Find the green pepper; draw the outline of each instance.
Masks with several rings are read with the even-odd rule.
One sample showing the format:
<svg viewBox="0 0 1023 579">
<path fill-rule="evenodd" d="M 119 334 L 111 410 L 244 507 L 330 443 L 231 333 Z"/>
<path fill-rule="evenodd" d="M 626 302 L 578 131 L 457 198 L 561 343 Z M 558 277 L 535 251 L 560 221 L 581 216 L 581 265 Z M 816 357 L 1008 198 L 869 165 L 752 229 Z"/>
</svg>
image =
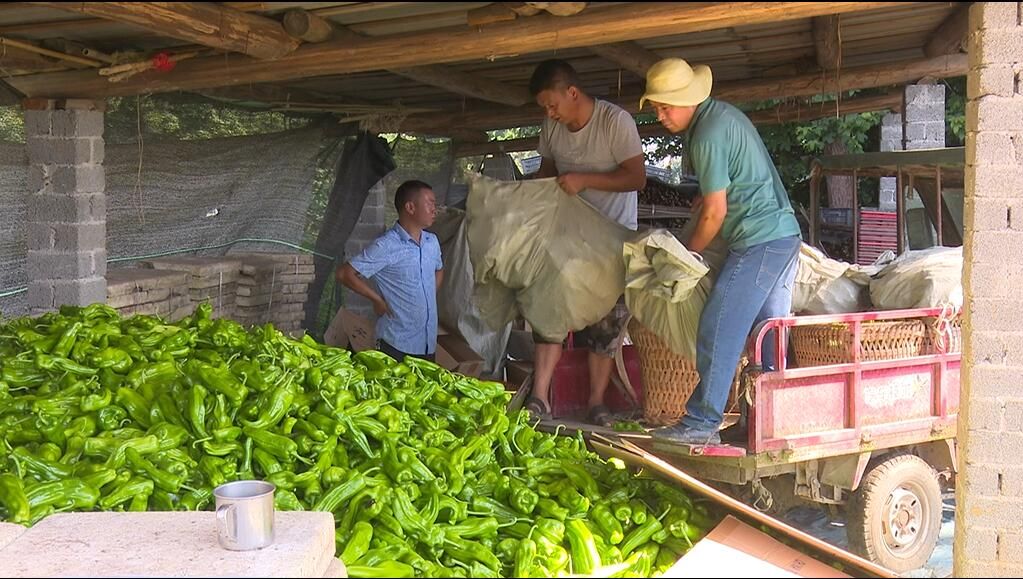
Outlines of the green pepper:
<svg viewBox="0 0 1023 579">
<path fill-rule="evenodd" d="M 650 541 L 654 534 L 661 530 L 663 526 L 658 518 L 652 516 L 647 518 L 645 523 L 635 528 L 626 535 L 620 547 L 622 554 L 627 557 L 636 549 Z"/>
<path fill-rule="evenodd" d="M 283 460 L 289 460 L 298 453 L 298 445 L 292 440 L 284 436 L 275 434 L 262 430 L 246 426 L 243 430 L 244 434 L 253 439 L 256 445 L 276 457 Z"/>
<path fill-rule="evenodd" d="M 624 538 L 624 534 L 620 522 L 616 519 L 608 506 L 602 503 L 598 503 L 590 512 L 590 519 L 594 521 L 607 541 L 612 545 L 616 545 L 622 542 Z"/>
<path fill-rule="evenodd" d="M 415 570 L 409 565 L 395 561 L 385 561 L 376 566 L 354 565 L 346 565 L 348 576 L 355 579 L 364 578 L 409 578 L 415 576 Z"/>
<path fill-rule="evenodd" d="M 189 492 L 181 499 L 180 504 L 185 510 L 192 511 L 197 511 L 203 508 L 213 497 L 213 488 L 204 487 Z"/>
<path fill-rule="evenodd" d="M 516 510 L 525 515 L 530 515 L 538 504 L 539 496 L 516 479 L 512 479 L 511 484 L 512 491 L 510 498 L 510 503 Z"/>
<path fill-rule="evenodd" d="M 242 420 L 243 425 L 253 428 L 262 429 L 274 425 L 282 419 L 291 407 L 291 405 L 295 397 L 295 392 L 291 381 L 287 380 L 275 389 L 267 402 L 261 409 L 258 419 L 253 422 Z"/>
<path fill-rule="evenodd" d="M 71 477 L 72 469 L 66 465 L 53 461 L 43 459 L 32 454 L 29 450 L 24 447 L 17 447 L 11 453 L 11 458 L 24 469 L 41 480 L 48 481 L 61 480 Z"/>
<path fill-rule="evenodd" d="M 98 424 L 101 429 L 105 431 L 114 430 L 121 427 L 125 421 L 129 420 L 127 412 L 119 406 L 109 406 L 101 409 L 98 413 Z"/>
<path fill-rule="evenodd" d="M 302 511 L 306 509 L 296 495 L 291 491 L 284 489 L 278 489 L 275 493 L 274 505 L 276 509 L 284 511 Z"/>
<path fill-rule="evenodd" d="M 333 488 L 329 492 L 322 496 L 312 509 L 315 511 L 335 512 L 344 502 L 350 499 L 360 492 L 365 487 L 367 482 L 365 476 L 361 473 L 355 473 L 349 480 L 342 484 Z"/>
<path fill-rule="evenodd" d="M 537 543 L 528 537 L 520 541 L 517 548 L 514 564 L 514 577 L 529 577 L 533 576 L 533 569 L 536 561 L 537 553 Z"/>
<path fill-rule="evenodd" d="M 125 408 L 133 420 L 145 428 L 149 427 L 151 423 L 150 418 L 149 406 L 145 399 L 135 391 L 127 388 L 122 387 L 117 390 L 116 399 L 117 404 Z"/>
<path fill-rule="evenodd" d="M 103 389 L 100 394 L 89 394 L 82 399 L 80 406 L 81 410 L 88 413 L 100 410 L 109 406 L 113 399 L 113 392 L 107 389 Z"/>
<path fill-rule="evenodd" d="M 30 505 L 21 481 L 15 475 L 8 473 L 0 474 L 0 504 L 7 510 L 7 519 L 11 522 L 20 524 L 24 524 L 29 522 L 31 514 L 30 509 Z"/>
<path fill-rule="evenodd" d="M 647 522 L 648 516 L 648 510 L 644 502 L 639 499 L 632 499 L 629 504 L 632 514 L 632 521 L 637 525 L 643 525 Z"/>
<path fill-rule="evenodd" d="M 25 490 L 30 508 L 34 510 L 49 506 L 64 508 L 89 509 L 93 508 L 100 497 L 99 491 L 77 478 L 68 478 L 63 480 L 41 483 Z"/>
<path fill-rule="evenodd" d="M 98 373 L 97 369 L 84 366 L 64 357 L 39 354 L 36 359 L 36 366 L 40 369 L 60 372 L 64 372 L 78 376 L 92 376 Z"/>
<path fill-rule="evenodd" d="M 601 559 L 592 534 L 583 521 L 577 519 L 569 521 L 566 525 L 566 533 L 570 546 L 570 554 L 574 572 L 578 574 L 588 575 L 601 566 Z"/>
<path fill-rule="evenodd" d="M 277 460 L 269 453 L 261 448 L 255 448 L 253 451 L 253 457 L 260 468 L 264 476 L 269 476 L 284 469 Z"/>
<path fill-rule="evenodd" d="M 208 438 L 206 427 L 206 410 L 205 401 L 208 393 L 205 388 L 198 384 L 194 384 L 191 389 L 189 397 L 188 414 L 190 423 L 192 424 L 195 434 L 202 438 Z"/>
<path fill-rule="evenodd" d="M 220 457 L 226 456 L 243 451 L 243 446 L 237 442 L 215 442 L 208 440 L 202 442 L 203 450 L 208 454 Z"/>
<path fill-rule="evenodd" d="M 572 515 L 585 515 L 590 510 L 590 502 L 588 498 L 582 495 L 569 485 L 562 489 L 558 495 L 558 501 L 563 507 L 568 509 Z"/>
<path fill-rule="evenodd" d="M 93 354 L 91 358 L 91 363 L 96 367 L 102 369 L 108 368 L 112 371 L 119 374 L 124 374 L 128 372 L 132 366 L 134 362 L 132 358 L 127 352 L 122 349 L 114 347 L 107 347 Z"/>
<path fill-rule="evenodd" d="M 369 546 L 373 536 L 373 527 L 368 522 L 360 521 L 354 524 L 351 537 L 348 541 L 346 546 L 340 557 L 343 562 L 347 561 L 353 563 L 363 557 L 369 549 Z"/>
<path fill-rule="evenodd" d="M 632 520 L 632 509 L 627 503 L 619 502 L 614 502 L 611 506 L 613 514 L 618 521 L 623 525 L 627 526 L 631 524 Z"/>
<path fill-rule="evenodd" d="M 568 517 L 569 511 L 559 505 L 555 501 L 548 498 L 542 498 L 537 501 L 537 508 L 540 515 L 551 518 L 556 520 L 563 521 Z"/>
</svg>

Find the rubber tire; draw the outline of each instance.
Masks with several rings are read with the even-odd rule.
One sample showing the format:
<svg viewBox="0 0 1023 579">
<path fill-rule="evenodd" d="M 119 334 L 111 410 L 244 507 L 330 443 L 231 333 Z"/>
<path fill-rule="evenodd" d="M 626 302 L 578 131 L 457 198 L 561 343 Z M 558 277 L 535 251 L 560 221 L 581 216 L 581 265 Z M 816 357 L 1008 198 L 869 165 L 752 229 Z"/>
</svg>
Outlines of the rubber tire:
<svg viewBox="0 0 1023 579">
<path fill-rule="evenodd" d="M 937 543 L 942 521 L 942 502 L 941 491 L 936 472 L 928 463 L 916 455 L 902 454 L 883 460 L 869 471 L 847 505 L 847 533 L 851 550 L 860 555 L 897 573 L 903 573 L 921 568 L 929 560 Z M 888 510 L 887 501 L 893 492 L 903 483 L 915 486 L 914 493 L 922 503 L 923 522 L 915 542 L 902 552 L 893 551 L 884 540 L 883 523 Z"/>
</svg>

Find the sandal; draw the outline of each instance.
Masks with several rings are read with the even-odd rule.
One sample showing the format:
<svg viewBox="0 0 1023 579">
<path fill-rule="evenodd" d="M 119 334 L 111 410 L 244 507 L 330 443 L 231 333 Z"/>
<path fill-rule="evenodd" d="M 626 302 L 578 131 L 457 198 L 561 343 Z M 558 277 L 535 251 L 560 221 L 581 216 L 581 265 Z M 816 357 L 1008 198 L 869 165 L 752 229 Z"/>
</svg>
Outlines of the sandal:
<svg viewBox="0 0 1023 579">
<path fill-rule="evenodd" d="M 590 408 L 588 412 L 587 418 L 590 423 L 598 426 L 607 428 L 612 426 L 614 422 L 609 409 L 605 405 L 601 404 Z"/>
<path fill-rule="evenodd" d="M 523 405 L 523 409 L 527 410 L 534 418 L 538 418 L 546 420 L 551 418 L 551 409 L 548 403 L 540 398 L 531 396 Z"/>
</svg>

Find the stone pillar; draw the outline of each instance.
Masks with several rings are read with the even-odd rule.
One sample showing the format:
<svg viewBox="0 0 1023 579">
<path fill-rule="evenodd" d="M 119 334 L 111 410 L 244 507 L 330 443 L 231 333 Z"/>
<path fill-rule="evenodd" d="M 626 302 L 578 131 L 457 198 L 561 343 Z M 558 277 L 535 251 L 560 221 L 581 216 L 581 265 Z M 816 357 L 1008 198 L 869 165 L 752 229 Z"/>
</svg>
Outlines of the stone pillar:
<svg viewBox="0 0 1023 579">
<path fill-rule="evenodd" d="M 385 180 L 383 179 L 370 189 L 358 221 L 345 245 L 345 261 L 353 258 L 386 230 L 387 226 L 385 222 L 386 204 L 394 201 L 392 197 L 388 196 L 385 187 Z M 344 301 L 345 307 L 375 322 L 376 318 L 372 304 L 366 299 L 352 291 L 346 290 Z"/>
<path fill-rule="evenodd" d="M 945 86 L 941 84 L 916 84 L 906 86 L 904 90 L 904 114 L 903 149 L 911 150 L 941 148 L 945 148 Z"/>
<path fill-rule="evenodd" d="M 956 533 L 954 551 L 954 577 L 1023 576 L 1023 364 L 1023 301 L 1017 289 L 1023 280 L 1023 136 L 1023 34 L 1021 2 L 977 2 L 970 7 L 969 60 L 966 151 L 964 274 L 965 307 L 961 402 L 958 416 L 959 472 L 957 482 Z"/>
<path fill-rule="evenodd" d="M 24 103 L 26 140 L 28 162 L 27 247 L 28 306 L 34 315 L 63 305 L 84 305 L 106 301 L 106 216 L 103 130 L 105 103 L 95 101 L 30 99 Z"/>
<path fill-rule="evenodd" d="M 880 151 L 887 152 L 902 150 L 903 146 L 903 126 L 902 115 L 897 113 L 888 113 L 882 118 Z M 879 207 L 881 211 L 896 212 L 896 195 L 897 179 L 893 177 L 881 177 L 880 182 L 880 192 Z"/>
</svg>

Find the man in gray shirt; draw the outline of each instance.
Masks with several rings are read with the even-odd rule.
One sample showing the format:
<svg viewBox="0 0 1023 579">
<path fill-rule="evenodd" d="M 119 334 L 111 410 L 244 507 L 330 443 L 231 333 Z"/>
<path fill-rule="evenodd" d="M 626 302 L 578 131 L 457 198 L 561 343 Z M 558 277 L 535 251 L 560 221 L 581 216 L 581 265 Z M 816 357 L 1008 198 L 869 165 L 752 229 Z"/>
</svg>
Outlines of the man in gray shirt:
<svg viewBox="0 0 1023 579">
<path fill-rule="evenodd" d="M 538 148 L 542 161 L 537 178 L 556 177 L 565 194 L 580 196 L 610 219 L 632 230 L 637 229 L 637 190 L 645 187 L 646 177 L 641 140 L 635 122 L 630 114 L 614 104 L 593 98 L 585 93 L 572 66 L 562 60 L 549 60 L 539 64 L 530 80 L 530 92 L 545 112 Z M 628 313 L 622 299 L 601 321 L 575 334 L 576 341 L 589 349 L 588 365 L 590 377 L 588 412 L 590 422 L 604 426 L 609 425 L 610 416 L 603 400 L 613 368 L 613 356 L 620 344 L 620 338 Z M 550 412 L 549 396 L 551 381 L 562 351 L 561 343 L 545 343 L 541 337 L 534 335 L 536 341 L 533 397 L 526 402 L 526 408 L 535 414 L 545 416 Z"/>
</svg>

